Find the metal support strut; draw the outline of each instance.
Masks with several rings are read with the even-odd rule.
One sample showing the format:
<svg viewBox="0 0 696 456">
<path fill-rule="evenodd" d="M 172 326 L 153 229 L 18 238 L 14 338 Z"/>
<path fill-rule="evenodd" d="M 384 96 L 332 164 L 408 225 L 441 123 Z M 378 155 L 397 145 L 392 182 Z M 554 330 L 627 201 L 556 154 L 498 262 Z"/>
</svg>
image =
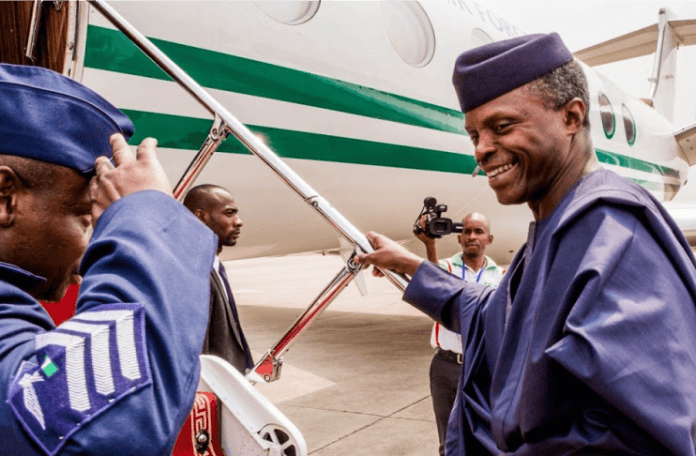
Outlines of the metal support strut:
<svg viewBox="0 0 696 456">
<path fill-rule="evenodd" d="M 356 252 L 371 253 L 373 249 L 367 238 L 298 175 L 255 135 L 166 55 L 121 16 L 103 0 L 88 0 L 104 17 L 120 30 L 156 64 L 171 77 L 215 117 L 214 125 L 209 136 L 175 188 L 174 195 L 179 200 L 192 184 L 220 143 L 230 134 L 234 135 L 246 148 L 263 161 L 292 189 L 333 227 L 353 245 Z M 291 344 L 320 314 L 358 273 L 360 268 L 349 260 L 344 268 L 255 367 L 247 377 L 251 381 L 258 381 L 259 377 L 266 381 L 273 381 L 280 377 L 281 357 L 288 349 Z M 408 278 L 404 275 L 382 270 L 386 277 L 403 292 L 408 284 Z"/>
<path fill-rule="evenodd" d="M 25 49 L 25 56 L 33 62 L 34 60 L 34 50 L 37 44 L 38 30 L 40 25 L 43 0 L 33 0 L 29 29 L 27 36 L 27 43 Z"/>
<path fill-rule="evenodd" d="M 247 379 L 253 382 L 258 382 L 262 380 L 266 382 L 277 380 L 280 376 L 282 364 L 282 357 L 289 349 L 291 345 L 311 324 L 355 277 L 362 268 L 351 260 L 358 251 L 354 251 L 353 255 L 347 260 L 346 264 L 303 313 L 293 324 L 280 339 L 264 356 L 247 375 Z"/>
<path fill-rule="evenodd" d="M 192 161 L 173 190 L 173 195 L 175 199 L 182 201 L 185 195 L 195 181 L 218 147 L 228 136 L 227 126 L 219 115 L 216 113 L 213 125 L 208 136 Z"/>
<path fill-rule="evenodd" d="M 34 0 L 32 6 L 29 28 L 27 35 L 27 43 L 25 49 L 25 57 L 34 62 L 35 62 L 34 52 L 36 47 L 39 33 L 39 28 L 41 24 L 42 7 L 45 0 Z M 62 7 L 63 1 L 54 1 L 53 3 L 56 11 L 60 11 Z"/>
</svg>

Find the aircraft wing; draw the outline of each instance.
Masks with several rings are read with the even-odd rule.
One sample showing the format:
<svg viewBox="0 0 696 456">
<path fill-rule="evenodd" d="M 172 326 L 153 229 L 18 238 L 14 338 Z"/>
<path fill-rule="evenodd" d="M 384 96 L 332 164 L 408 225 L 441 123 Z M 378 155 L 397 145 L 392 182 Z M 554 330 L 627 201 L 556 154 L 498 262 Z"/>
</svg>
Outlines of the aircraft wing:
<svg viewBox="0 0 696 456">
<path fill-rule="evenodd" d="M 670 202 L 663 202 L 663 205 L 675 222 L 686 238 L 688 242 L 692 247 L 696 246 L 696 204 L 692 203 L 668 201 Z"/>
<path fill-rule="evenodd" d="M 675 138 L 679 144 L 685 155 L 689 166 L 696 164 L 696 121 L 695 121 L 688 125 L 675 131 L 674 134 Z"/>
<path fill-rule="evenodd" d="M 595 66 L 620 61 L 651 54 L 655 52 L 658 38 L 658 25 L 654 24 L 647 27 L 575 52 L 574 56 L 589 66 Z M 686 20 L 670 21 L 679 45 L 691 45 L 696 44 L 696 19 Z"/>
</svg>

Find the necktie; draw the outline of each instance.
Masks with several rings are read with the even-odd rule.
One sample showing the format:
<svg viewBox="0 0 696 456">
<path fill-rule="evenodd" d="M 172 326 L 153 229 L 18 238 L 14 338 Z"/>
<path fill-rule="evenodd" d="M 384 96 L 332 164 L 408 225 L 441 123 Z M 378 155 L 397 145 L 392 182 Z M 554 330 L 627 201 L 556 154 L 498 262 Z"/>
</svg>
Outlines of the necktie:
<svg viewBox="0 0 696 456">
<path fill-rule="evenodd" d="M 218 271 L 226 290 L 229 302 L 233 304 L 233 299 L 231 289 L 230 287 L 228 278 L 226 274 L 226 271 L 221 261 L 219 264 Z M 235 316 L 235 320 L 238 320 L 236 316 L 236 315 Z M 235 310 L 235 314 L 236 314 L 236 309 Z M 236 306 L 231 306 L 234 307 Z"/>
<path fill-rule="evenodd" d="M 247 342 L 241 327 L 236 307 L 224 266 L 221 261 L 218 268 L 219 274 L 225 287 L 227 293 L 228 299 L 234 320 L 233 325 L 233 329 L 240 345 L 243 348 L 247 362 L 247 368 L 253 367 L 253 363 Z"/>
</svg>

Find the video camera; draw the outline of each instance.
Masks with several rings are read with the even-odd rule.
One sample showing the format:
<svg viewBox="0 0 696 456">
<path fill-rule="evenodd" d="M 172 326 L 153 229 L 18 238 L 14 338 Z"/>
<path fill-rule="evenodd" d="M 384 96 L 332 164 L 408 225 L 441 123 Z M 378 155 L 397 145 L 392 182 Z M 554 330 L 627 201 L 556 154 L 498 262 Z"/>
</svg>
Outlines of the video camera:
<svg viewBox="0 0 696 456">
<path fill-rule="evenodd" d="M 463 232 L 463 227 L 462 223 L 453 223 L 451 219 L 442 217 L 442 213 L 447 211 L 447 205 L 443 204 L 437 204 L 436 198 L 432 197 L 427 197 L 424 201 L 424 205 L 414 224 L 413 232 L 416 234 L 423 232 L 428 236 L 436 239 L 454 232 L 459 233 Z M 427 215 L 427 221 L 424 229 L 419 226 L 419 220 L 423 215 Z"/>
</svg>

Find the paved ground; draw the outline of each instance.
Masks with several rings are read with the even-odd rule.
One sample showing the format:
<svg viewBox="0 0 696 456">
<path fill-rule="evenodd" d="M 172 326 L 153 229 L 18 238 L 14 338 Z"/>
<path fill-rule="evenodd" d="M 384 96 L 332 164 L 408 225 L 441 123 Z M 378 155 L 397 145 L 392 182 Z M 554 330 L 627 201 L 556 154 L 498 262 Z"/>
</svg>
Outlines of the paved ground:
<svg viewBox="0 0 696 456">
<path fill-rule="evenodd" d="M 349 286 L 285 355 L 281 380 L 257 387 L 303 432 L 310 454 L 318 456 L 436 455 L 438 443 L 428 384 L 428 372 L 432 351 L 428 343 L 432 321 L 400 300 L 401 295 L 389 282 L 364 274 L 369 295 L 362 298 L 354 284 Z M 343 266 L 339 256 L 313 254 L 226 262 L 244 328 L 256 360 L 270 348 Z"/>
</svg>

